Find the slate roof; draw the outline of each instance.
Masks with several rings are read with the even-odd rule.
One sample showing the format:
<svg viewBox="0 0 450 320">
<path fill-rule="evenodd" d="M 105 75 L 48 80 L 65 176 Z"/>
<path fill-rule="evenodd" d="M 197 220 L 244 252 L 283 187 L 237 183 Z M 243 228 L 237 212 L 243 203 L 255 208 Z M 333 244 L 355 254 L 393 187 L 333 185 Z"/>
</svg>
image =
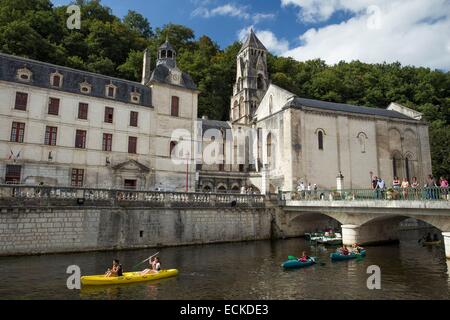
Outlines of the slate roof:
<svg viewBox="0 0 450 320">
<path fill-rule="evenodd" d="M 209 129 L 231 129 L 231 127 L 229 123 L 225 121 L 211 120 L 201 119 L 202 123 L 202 128 L 203 132 Z"/>
<path fill-rule="evenodd" d="M 371 115 L 384 117 L 401 119 L 408 120 L 416 120 L 409 117 L 398 112 L 380 108 L 375 108 L 359 106 L 352 105 L 339 103 L 335 103 L 317 100 L 296 97 L 289 102 L 283 107 L 296 107 L 298 108 L 307 107 L 324 110 L 345 112 L 348 113 L 354 113 L 366 115 Z"/>
<path fill-rule="evenodd" d="M 118 101 L 129 104 L 135 104 L 130 101 L 130 93 L 136 91 L 141 94 L 140 103 L 136 104 L 148 107 L 152 107 L 152 96 L 150 88 L 140 83 L 93 73 L 52 64 L 16 56 L 0 53 L 0 80 L 56 90 L 66 92 L 77 94 L 84 96 L 90 96 L 114 101 Z M 20 81 L 16 78 L 17 70 L 25 67 L 30 70 L 33 74 L 30 82 Z M 63 75 L 63 81 L 61 89 L 50 85 L 50 75 L 56 71 Z M 111 83 L 117 87 L 116 98 L 109 98 L 105 96 L 105 86 Z M 91 86 L 91 93 L 85 94 L 80 92 L 80 83 L 87 81 Z"/>
<path fill-rule="evenodd" d="M 167 79 L 170 73 L 170 69 L 167 64 L 164 62 L 157 65 L 151 76 L 150 81 L 154 81 L 171 85 L 180 86 L 187 89 L 193 90 L 197 90 L 197 86 L 196 85 L 188 73 L 182 72 L 182 77 L 181 81 L 179 85 L 174 84 Z"/>
<path fill-rule="evenodd" d="M 250 32 L 250 33 L 239 52 L 239 53 L 243 51 L 245 49 L 249 47 L 258 49 L 262 50 L 267 51 L 267 50 L 263 44 L 257 37 L 252 28 Z"/>
<path fill-rule="evenodd" d="M 162 44 L 159 48 L 159 50 L 170 50 L 174 52 L 176 51 L 174 47 L 167 41 L 169 40 L 166 40 L 166 42 Z"/>
</svg>

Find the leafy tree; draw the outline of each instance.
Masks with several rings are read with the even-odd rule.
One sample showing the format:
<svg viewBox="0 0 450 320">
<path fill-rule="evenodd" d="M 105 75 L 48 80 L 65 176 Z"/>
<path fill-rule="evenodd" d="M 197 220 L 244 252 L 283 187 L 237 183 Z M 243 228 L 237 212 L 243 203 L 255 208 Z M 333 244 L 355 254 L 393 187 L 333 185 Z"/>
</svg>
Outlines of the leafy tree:
<svg viewBox="0 0 450 320">
<path fill-rule="evenodd" d="M 135 11 L 129 10 L 127 15 L 124 17 L 123 22 L 129 29 L 137 32 L 142 36 L 146 38 L 149 38 L 153 36 L 153 32 L 149 22 L 147 18 L 144 17 L 140 14 Z"/>
<path fill-rule="evenodd" d="M 143 51 L 148 47 L 152 57 L 151 61 L 154 69 L 157 49 L 168 38 L 177 51 L 177 62 L 180 69 L 190 74 L 200 90 L 198 110 L 199 116 L 206 115 L 212 119 L 229 120 L 230 98 L 236 75 L 236 58 L 242 43 L 236 42 L 222 50 L 213 40 L 205 36 L 197 39 L 192 29 L 178 24 L 168 24 L 153 31 L 149 21 L 139 13 L 130 10 L 122 20 L 112 14 L 112 10 L 97 0 L 77 0 L 73 2 L 81 7 L 81 30 L 70 30 L 66 28 L 67 6 L 54 7 L 49 0 L 0 0 L 0 50 L 3 52 L 136 81 L 141 81 Z M 436 176 L 450 176 L 449 142 L 450 136 L 450 73 L 426 68 L 403 66 L 399 63 L 367 64 L 359 61 L 345 62 L 329 65 L 319 59 L 299 62 L 293 59 L 268 54 L 268 67 L 272 82 L 302 97 L 381 108 L 385 108 L 392 102 L 397 102 L 420 112 L 430 124 L 429 128 L 433 169 Z"/>
</svg>

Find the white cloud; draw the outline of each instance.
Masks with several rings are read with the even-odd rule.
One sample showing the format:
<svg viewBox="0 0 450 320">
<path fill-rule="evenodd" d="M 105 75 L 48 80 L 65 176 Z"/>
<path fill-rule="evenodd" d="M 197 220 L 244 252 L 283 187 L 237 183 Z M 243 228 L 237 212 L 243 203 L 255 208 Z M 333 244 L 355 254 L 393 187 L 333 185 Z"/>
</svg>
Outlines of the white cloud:
<svg viewBox="0 0 450 320">
<path fill-rule="evenodd" d="M 259 39 L 265 46 L 268 50 L 276 54 L 281 54 L 289 50 L 289 42 L 284 39 L 278 39 L 274 33 L 268 30 L 255 30 L 253 25 L 249 27 L 242 29 L 238 32 L 238 37 L 240 41 L 245 41 L 251 29 L 253 28 L 256 34 Z"/>
<path fill-rule="evenodd" d="M 257 13 L 252 18 L 254 23 L 257 24 L 262 21 L 265 20 L 271 20 L 275 19 L 275 14 L 271 14 Z"/>
<path fill-rule="evenodd" d="M 210 9 L 206 7 L 207 2 L 198 2 L 203 5 L 201 5 L 194 10 L 191 14 L 192 17 L 212 18 L 218 16 L 226 16 L 239 18 L 245 20 L 253 20 L 253 24 L 257 24 L 265 20 L 272 20 L 275 18 L 275 14 L 271 13 L 262 13 L 250 14 L 248 6 L 237 5 L 229 3 Z"/>
<path fill-rule="evenodd" d="M 248 19 L 251 17 L 247 11 L 247 6 L 236 6 L 232 4 L 226 4 L 212 9 L 209 9 L 203 6 L 199 7 L 192 12 L 192 16 L 199 16 L 205 18 L 209 18 L 217 16 L 224 16 L 239 17 L 244 19 Z"/>
<path fill-rule="evenodd" d="M 384 5 L 390 2 L 390 0 L 281 0 L 282 6 L 294 6 L 299 7 L 299 14 L 298 14 L 300 21 L 309 23 L 310 22 L 320 22 L 328 20 L 336 11 L 349 11 L 355 13 L 363 11 L 371 5 Z"/>
<path fill-rule="evenodd" d="M 335 11 L 346 10 L 353 13 L 353 17 L 346 21 L 337 24 L 333 24 L 317 29 L 310 29 L 300 36 L 301 46 L 284 52 L 283 56 L 291 56 L 298 60 L 321 58 L 331 65 L 342 60 L 348 61 L 359 60 L 371 63 L 391 62 L 398 61 L 405 65 L 427 66 L 433 68 L 450 69 L 450 2 L 446 0 L 431 0 L 427 1 L 417 0 L 404 1 L 400 0 L 364 0 L 360 1 L 334 0 L 324 1 L 329 8 L 325 9 L 320 8 L 317 0 L 281 0 L 282 5 L 295 5 L 301 7 L 300 14 L 317 19 L 327 20 Z"/>
</svg>

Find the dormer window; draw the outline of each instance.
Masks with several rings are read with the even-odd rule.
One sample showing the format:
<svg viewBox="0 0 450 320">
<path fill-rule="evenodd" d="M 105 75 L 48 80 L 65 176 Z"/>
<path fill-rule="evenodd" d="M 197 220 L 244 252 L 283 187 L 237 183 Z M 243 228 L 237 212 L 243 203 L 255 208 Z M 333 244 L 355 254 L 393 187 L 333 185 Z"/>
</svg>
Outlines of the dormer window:
<svg viewBox="0 0 450 320">
<path fill-rule="evenodd" d="M 84 94 L 90 94 L 92 89 L 92 87 L 88 82 L 84 81 L 83 83 L 80 83 L 80 92 Z"/>
<path fill-rule="evenodd" d="M 106 97 L 111 98 L 115 98 L 116 96 L 117 87 L 115 85 L 111 84 L 110 84 L 105 87 L 105 89 Z"/>
<path fill-rule="evenodd" d="M 16 77 L 19 81 L 30 82 L 32 77 L 32 72 L 28 69 L 25 67 L 23 68 L 19 69 L 18 68 Z"/>
<path fill-rule="evenodd" d="M 140 99 L 141 95 L 139 92 L 135 91 L 134 91 L 130 93 L 130 99 L 132 103 L 140 104 L 138 103 L 140 103 Z"/>
<path fill-rule="evenodd" d="M 58 72 L 57 72 L 50 74 L 50 82 L 51 86 L 60 88 L 61 86 L 62 88 L 63 75 Z"/>
</svg>

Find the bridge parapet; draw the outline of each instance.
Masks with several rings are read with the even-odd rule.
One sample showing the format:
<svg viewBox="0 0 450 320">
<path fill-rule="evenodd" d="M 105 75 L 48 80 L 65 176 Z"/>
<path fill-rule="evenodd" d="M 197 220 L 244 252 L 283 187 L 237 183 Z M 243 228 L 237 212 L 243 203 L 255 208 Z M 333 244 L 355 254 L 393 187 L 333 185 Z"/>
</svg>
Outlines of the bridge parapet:
<svg viewBox="0 0 450 320">
<path fill-rule="evenodd" d="M 425 187 L 423 188 L 399 188 L 377 189 L 356 189 L 334 190 L 303 190 L 288 192 L 279 192 L 279 200 L 282 201 L 298 200 L 305 201 L 315 201 L 319 200 L 326 201 L 365 201 L 369 200 L 386 201 L 386 200 L 393 201 L 450 201 L 450 188 L 432 187 Z"/>
<path fill-rule="evenodd" d="M 46 186 L 14 185 L 0 185 L 0 206 L 4 208 L 11 207 L 18 207 L 79 206 L 112 207 L 116 206 L 127 207 L 185 208 L 190 207 L 199 208 L 208 207 L 206 208 L 239 207 L 265 207 L 265 196 L 256 194 L 211 193 L 179 192 L 135 190 L 121 189 L 109 189 L 93 188 Z"/>
</svg>

